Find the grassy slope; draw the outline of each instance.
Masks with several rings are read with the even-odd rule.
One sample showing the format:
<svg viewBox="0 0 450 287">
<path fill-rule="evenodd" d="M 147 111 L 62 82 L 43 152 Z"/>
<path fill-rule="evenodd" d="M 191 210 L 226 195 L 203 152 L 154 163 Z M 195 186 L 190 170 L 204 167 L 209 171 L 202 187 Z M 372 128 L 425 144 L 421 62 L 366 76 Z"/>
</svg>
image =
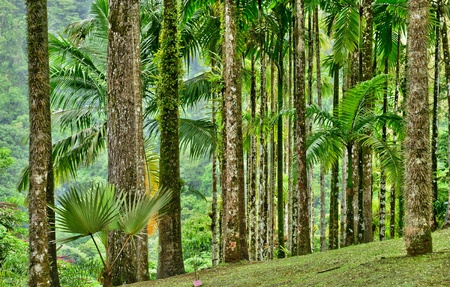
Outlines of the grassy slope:
<svg viewBox="0 0 450 287">
<path fill-rule="evenodd" d="M 221 265 L 218 267 L 200 271 L 199 274 L 204 286 L 215 286 L 219 287 L 228 286 L 450 286 L 450 229 L 433 233 L 433 246 L 434 250 L 432 254 L 415 257 L 407 257 L 403 238 L 354 246 L 332 251 L 317 253 L 311 255 L 264 262 L 232 264 Z M 194 278 L 194 274 L 186 274 L 166 279 L 127 285 L 131 287 L 170 286 L 193 286 L 192 282 Z"/>
</svg>

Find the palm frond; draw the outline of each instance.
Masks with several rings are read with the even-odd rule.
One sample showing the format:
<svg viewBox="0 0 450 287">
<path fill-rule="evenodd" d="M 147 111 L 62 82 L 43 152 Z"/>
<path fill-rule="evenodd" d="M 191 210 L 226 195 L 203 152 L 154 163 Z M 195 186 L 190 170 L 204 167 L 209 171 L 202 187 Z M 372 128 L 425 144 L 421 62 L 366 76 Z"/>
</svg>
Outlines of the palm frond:
<svg viewBox="0 0 450 287">
<path fill-rule="evenodd" d="M 185 119 L 181 118 L 180 121 L 179 131 L 180 139 L 180 149 L 185 150 L 189 149 L 190 157 L 195 158 L 200 158 L 204 156 L 210 156 L 214 150 L 216 146 L 217 139 L 216 138 L 216 127 L 210 120 L 204 119 L 197 120 Z"/>
<path fill-rule="evenodd" d="M 113 186 L 108 184 L 94 184 L 90 186 L 81 186 L 81 185 L 69 187 L 69 191 L 57 199 L 57 205 L 51 207 L 57 215 L 56 220 L 56 226 L 59 230 L 76 235 L 62 240 L 60 242 L 69 242 L 79 238 L 92 235 L 103 230 L 111 230 L 118 226 L 114 224 L 118 219 L 123 199 L 122 195 L 115 196 Z"/>
<path fill-rule="evenodd" d="M 401 153 L 393 143 L 394 142 L 384 141 L 374 136 L 368 135 L 360 135 L 359 142 L 364 146 L 369 146 L 377 155 L 380 161 L 381 168 L 386 171 L 387 178 L 389 182 L 393 183 L 397 186 L 401 186 L 404 176 L 404 163 L 403 158 Z"/>
<path fill-rule="evenodd" d="M 383 74 L 375 77 L 370 80 L 362 82 L 358 84 L 349 90 L 347 92 L 344 98 L 339 106 L 339 116 L 340 120 L 343 124 L 343 128 L 348 131 L 355 130 L 355 126 L 357 125 L 357 121 L 362 120 L 364 113 L 369 112 L 366 108 L 366 104 L 369 100 L 373 99 L 378 98 L 382 95 L 385 89 L 385 81 L 387 80 L 387 76 Z"/>
<path fill-rule="evenodd" d="M 161 189 L 153 196 L 149 195 L 135 196 L 134 199 L 130 197 L 125 203 L 120 214 L 118 222 L 123 232 L 131 236 L 139 234 L 143 228 L 147 226 L 151 218 L 155 215 L 161 216 L 165 212 L 164 208 L 170 203 L 172 197 L 171 195 L 171 191 L 167 189 Z"/>
<path fill-rule="evenodd" d="M 314 132 L 308 137 L 307 142 L 307 165 L 310 169 L 311 166 L 319 163 L 323 164 L 326 170 L 330 169 L 333 163 L 337 162 L 342 154 L 343 154 L 344 144 L 341 137 L 338 135 L 342 132 L 336 128 L 331 128 Z"/>
</svg>

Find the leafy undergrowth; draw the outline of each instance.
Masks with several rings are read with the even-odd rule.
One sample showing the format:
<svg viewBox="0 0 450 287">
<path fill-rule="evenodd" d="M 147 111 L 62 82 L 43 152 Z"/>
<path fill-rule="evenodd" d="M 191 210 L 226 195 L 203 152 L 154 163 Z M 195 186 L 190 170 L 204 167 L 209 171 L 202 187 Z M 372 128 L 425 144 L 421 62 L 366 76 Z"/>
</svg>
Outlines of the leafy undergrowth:
<svg viewBox="0 0 450 287">
<path fill-rule="evenodd" d="M 225 264 L 205 270 L 201 270 L 199 274 L 204 286 L 215 286 L 219 287 L 228 286 L 450 286 L 450 230 L 444 230 L 433 233 L 433 253 L 415 257 L 406 256 L 404 239 L 397 239 L 354 246 L 332 251 L 317 253 L 311 255 L 263 262 L 251 262 L 235 264 Z M 163 287 L 186 286 L 193 286 L 194 274 L 186 274 L 166 279 L 144 282 L 128 285 L 130 287 L 142 287 L 159 286 Z"/>
</svg>

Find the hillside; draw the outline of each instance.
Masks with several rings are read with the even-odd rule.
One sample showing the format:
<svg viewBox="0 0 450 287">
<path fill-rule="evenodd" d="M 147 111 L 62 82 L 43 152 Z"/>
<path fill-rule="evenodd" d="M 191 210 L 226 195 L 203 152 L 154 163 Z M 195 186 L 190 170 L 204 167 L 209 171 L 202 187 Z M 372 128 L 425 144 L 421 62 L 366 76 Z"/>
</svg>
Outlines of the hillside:
<svg viewBox="0 0 450 287">
<path fill-rule="evenodd" d="M 204 286 L 352 286 L 450 286 L 450 230 L 444 230 L 433 233 L 434 252 L 429 255 L 414 257 L 406 257 L 404 239 L 397 239 L 354 246 L 337 250 L 320 253 L 299 257 L 295 257 L 267 262 L 247 263 L 230 265 L 226 264 L 218 267 L 200 271 L 199 274 Z M 128 285 L 130 287 L 145 287 L 156 286 L 160 287 L 193 286 L 194 274 L 187 274 L 171 278 Z"/>
</svg>

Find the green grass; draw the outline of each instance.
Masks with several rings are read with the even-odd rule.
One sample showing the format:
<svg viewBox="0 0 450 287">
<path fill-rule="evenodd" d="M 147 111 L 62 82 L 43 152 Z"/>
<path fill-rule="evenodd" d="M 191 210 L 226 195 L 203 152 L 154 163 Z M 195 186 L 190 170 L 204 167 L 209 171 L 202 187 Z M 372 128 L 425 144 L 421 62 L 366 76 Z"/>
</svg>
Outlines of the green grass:
<svg viewBox="0 0 450 287">
<path fill-rule="evenodd" d="M 450 230 L 444 230 L 433 233 L 433 253 L 415 257 L 406 256 L 404 239 L 397 239 L 354 246 L 332 251 L 316 253 L 305 256 L 262 262 L 248 262 L 236 264 L 225 264 L 205 270 L 201 270 L 199 274 L 204 286 L 215 286 L 219 287 L 232 286 L 450 286 Z M 167 279 L 136 283 L 128 286 L 139 287 L 156 286 L 160 287 L 193 286 L 194 273 L 172 277 Z"/>
</svg>

